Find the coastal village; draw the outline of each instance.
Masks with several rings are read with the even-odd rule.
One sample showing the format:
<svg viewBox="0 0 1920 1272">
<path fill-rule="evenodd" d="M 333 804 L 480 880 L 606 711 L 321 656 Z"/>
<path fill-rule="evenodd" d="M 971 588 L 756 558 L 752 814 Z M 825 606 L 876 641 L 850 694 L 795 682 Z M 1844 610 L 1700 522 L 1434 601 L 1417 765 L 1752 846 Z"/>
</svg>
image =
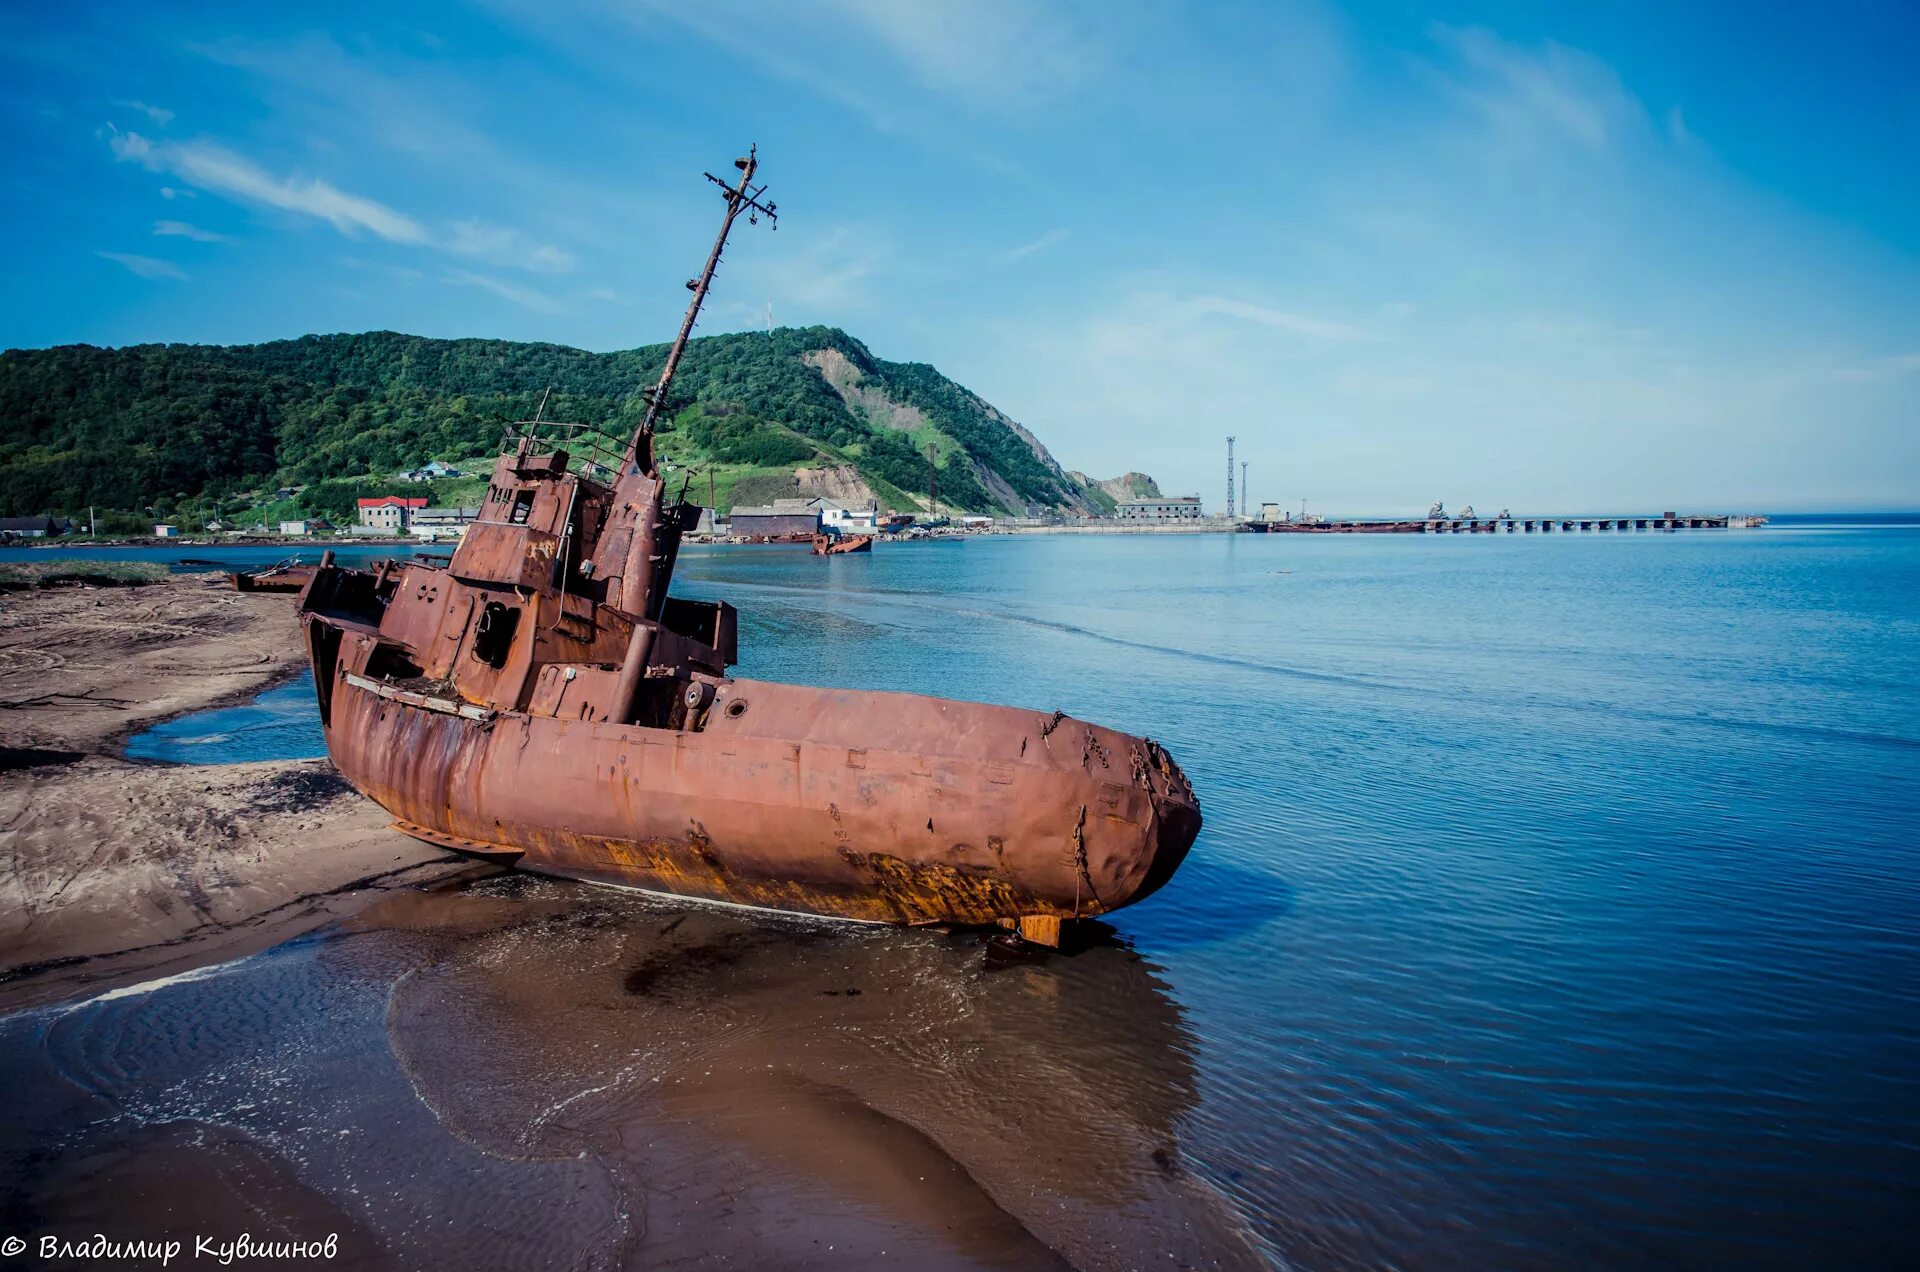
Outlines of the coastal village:
<svg viewBox="0 0 1920 1272">
<path fill-rule="evenodd" d="M 1658 512 L 1628 515 L 1476 513 L 1470 504 L 1451 514 L 1437 501 L 1420 517 L 1330 517 L 1266 500 L 1254 508 L 1245 497 L 1246 463 L 1240 464 L 1236 488 L 1232 444 L 1229 438 L 1225 513 L 1208 512 L 1199 494 L 1172 496 L 1154 494 L 1115 500 L 1107 515 L 1028 509 L 1026 516 L 929 507 L 905 513 L 882 505 L 877 497 L 849 503 L 825 494 L 801 494 L 724 508 L 701 503 L 686 542 L 728 544 L 796 544 L 830 540 L 1026 533 L 1306 533 L 1495 534 L 1758 528 L 1767 518 L 1750 514 Z M 132 542 L 291 542 L 320 539 L 372 543 L 391 539 L 429 544 L 456 542 L 481 515 L 480 502 L 436 503 L 430 495 L 382 494 L 356 498 L 354 521 L 337 526 L 322 516 L 292 517 L 246 525 L 210 521 L 192 530 L 174 522 L 153 522 L 150 533 L 114 536 Z M 85 523 L 44 515 L 0 518 L 0 541 L 47 544 L 98 539 Z M 411 484 L 458 483 L 461 493 L 471 494 L 476 484 L 465 469 L 435 459 L 397 475 L 396 481 Z M 281 501 L 299 496 L 298 487 L 274 492 Z"/>
</svg>

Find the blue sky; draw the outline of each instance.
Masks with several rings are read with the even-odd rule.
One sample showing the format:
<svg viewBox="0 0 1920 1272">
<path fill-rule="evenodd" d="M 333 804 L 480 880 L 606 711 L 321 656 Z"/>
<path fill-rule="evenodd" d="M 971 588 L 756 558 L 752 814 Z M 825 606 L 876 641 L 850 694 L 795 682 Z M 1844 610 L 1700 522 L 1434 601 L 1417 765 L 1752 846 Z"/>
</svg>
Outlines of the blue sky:
<svg viewBox="0 0 1920 1272">
<path fill-rule="evenodd" d="M 844 327 L 886 358 L 932 362 L 1034 429 L 1066 465 L 1107 477 L 1132 467 L 1219 504 L 1226 433 L 1237 433 L 1255 496 L 1339 512 L 1420 512 L 1434 498 L 1496 510 L 1920 506 L 1920 19 L 1911 5 L 1166 4 L 856 0 L 365 5 L 13 5 L 0 18 L 0 121 L 9 161 L 0 210 L 10 302 L 0 313 L 0 345 L 253 340 L 367 329 L 549 340 L 603 350 L 669 339 L 719 209 L 700 177 L 758 141 L 782 224 L 736 238 L 702 331 L 823 323 Z"/>
</svg>

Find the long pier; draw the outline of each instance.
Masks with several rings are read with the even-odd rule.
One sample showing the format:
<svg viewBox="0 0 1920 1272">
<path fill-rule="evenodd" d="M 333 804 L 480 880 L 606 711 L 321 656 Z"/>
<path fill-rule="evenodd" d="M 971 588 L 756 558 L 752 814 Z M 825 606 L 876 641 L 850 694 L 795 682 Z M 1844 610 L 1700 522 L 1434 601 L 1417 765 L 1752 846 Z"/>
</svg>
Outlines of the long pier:
<svg viewBox="0 0 1920 1272">
<path fill-rule="evenodd" d="M 1500 533 L 1572 533 L 1756 528 L 1766 524 L 1767 517 L 1746 515 L 1681 516 L 1670 512 L 1655 516 L 1627 517 L 1516 517 L 1401 520 L 1335 520 L 1243 521 L 1238 528 L 1247 533 L 1380 533 L 1425 534 Z"/>
</svg>

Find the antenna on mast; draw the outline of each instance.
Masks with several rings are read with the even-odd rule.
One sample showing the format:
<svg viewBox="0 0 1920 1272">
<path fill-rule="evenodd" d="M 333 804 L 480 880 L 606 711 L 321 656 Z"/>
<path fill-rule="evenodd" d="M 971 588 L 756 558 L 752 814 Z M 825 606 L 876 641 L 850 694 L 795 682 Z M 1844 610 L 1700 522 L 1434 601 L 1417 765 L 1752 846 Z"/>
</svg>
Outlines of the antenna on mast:
<svg viewBox="0 0 1920 1272">
<path fill-rule="evenodd" d="M 756 145 L 751 147 L 748 155 L 734 160 L 740 175 L 735 186 L 708 172 L 705 178 L 719 186 L 728 205 L 721 227 L 701 273 L 686 284 L 693 295 L 658 382 L 642 393 L 649 405 L 622 459 L 623 469 L 630 465 L 644 472 L 653 468 L 652 442 L 659 414 L 665 407 L 668 392 L 727 242 L 733 223 L 743 211 L 755 225 L 763 214 L 777 228 L 776 203 L 761 200 L 767 187 L 751 184 L 758 166 Z"/>
</svg>

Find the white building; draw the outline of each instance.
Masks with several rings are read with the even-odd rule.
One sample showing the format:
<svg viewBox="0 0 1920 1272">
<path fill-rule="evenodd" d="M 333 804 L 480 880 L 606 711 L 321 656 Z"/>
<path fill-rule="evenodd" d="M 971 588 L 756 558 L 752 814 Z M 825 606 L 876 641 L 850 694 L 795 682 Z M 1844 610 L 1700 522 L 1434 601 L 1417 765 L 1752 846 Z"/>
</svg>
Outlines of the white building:
<svg viewBox="0 0 1920 1272">
<path fill-rule="evenodd" d="M 374 532 L 398 534 L 407 528 L 414 514 L 427 506 L 427 498 L 406 498 L 398 496 L 385 496 L 374 498 L 361 498 L 357 500 L 359 527 L 354 531 L 369 530 Z"/>
<path fill-rule="evenodd" d="M 1116 506 L 1115 517 L 1121 520 L 1155 522 L 1172 522 L 1198 520 L 1202 517 L 1201 502 L 1199 495 L 1152 499 L 1134 499 L 1122 501 Z"/>
<path fill-rule="evenodd" d="M 165 538 L 179 537 L 179 530 L 176 525 L 163 523 L 156 523 L 153 528 L 154 537 Z"/>
<path fill-rule="evenodd" d="M 822 497 L 807 502 L 820 510 L 822 526 L 831 531 L 843 533 L 872 533 L 877 529 L 878 519 L 877 504 L 871 502 L 866 509 L 852 509 L 826 498 Z"/>
<path fill-rule="evenodd" d="M 467 525 L 477 518 L 478 508 L 440 507 L 424 507 L 413 512 L 409 520 L 409 528 L 415 536 L 429 540 L 445 537 L 458 537 L 462 535 Z"/>
</svg>

